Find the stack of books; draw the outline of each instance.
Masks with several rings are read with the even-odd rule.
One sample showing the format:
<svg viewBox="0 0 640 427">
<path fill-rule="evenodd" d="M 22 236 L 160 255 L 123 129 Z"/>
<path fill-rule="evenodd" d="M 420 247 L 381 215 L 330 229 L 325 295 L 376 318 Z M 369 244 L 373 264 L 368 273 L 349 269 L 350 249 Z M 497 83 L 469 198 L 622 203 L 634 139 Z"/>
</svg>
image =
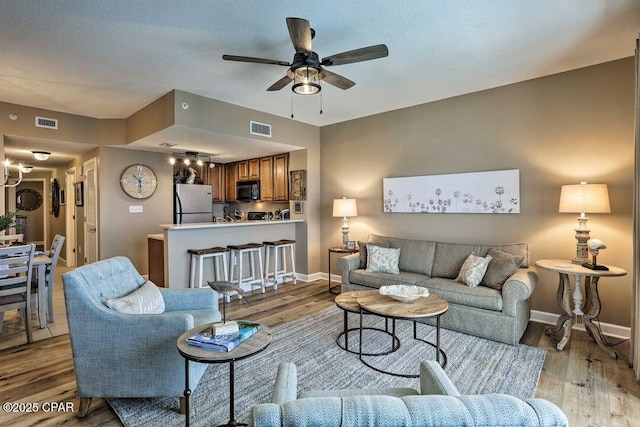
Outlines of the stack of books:
<svg viewBox="0 0 640 427">
<path fill-rule="evenodd" d="M 230 352 L 240 344 L 248 339 L 260 330 L 260 324 L 244 321 L 238 321 L 236 322 L 228 322 L 224 324 L 214 324 L 200 332 L 188 337 L 186 340 L 188 344 L 200 347 L 204 349 L 225 352 Z"/>
</svg>

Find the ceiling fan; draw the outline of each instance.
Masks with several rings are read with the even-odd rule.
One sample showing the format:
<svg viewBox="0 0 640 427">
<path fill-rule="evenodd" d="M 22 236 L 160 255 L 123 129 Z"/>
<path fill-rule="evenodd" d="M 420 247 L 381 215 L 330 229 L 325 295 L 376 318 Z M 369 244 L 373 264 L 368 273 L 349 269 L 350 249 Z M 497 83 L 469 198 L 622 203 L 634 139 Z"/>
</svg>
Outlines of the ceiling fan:
<svg viewBox="0 0 640 427">
<path fill-rule="evenodd" d="M 285 76 L 269 87 L 266 91 L 276 91 L 283 88 L 293 81 L 292 91 L 299 94 L 314 94 L 320 92 L 321 88 L 318 82 L 323 81 L 344 90 L 354 87 L 355 82 L 323 68 L 324 67 L 347 64 L 371 60 L 388 56 L 388 49 L 386 45 L 382 44 L 356 49 L 325 57 L 320 61 L 317 53 L 312 50 L 312 40 L 316 33 L 310 26 L 308 20 L 300 18 L 288 17 L 286 21 L 290 36 L 296 52 L 292 62 L 233 55 L 223 55 L 223 60 L 277 65 L 289 67 Z"/>
</svg>

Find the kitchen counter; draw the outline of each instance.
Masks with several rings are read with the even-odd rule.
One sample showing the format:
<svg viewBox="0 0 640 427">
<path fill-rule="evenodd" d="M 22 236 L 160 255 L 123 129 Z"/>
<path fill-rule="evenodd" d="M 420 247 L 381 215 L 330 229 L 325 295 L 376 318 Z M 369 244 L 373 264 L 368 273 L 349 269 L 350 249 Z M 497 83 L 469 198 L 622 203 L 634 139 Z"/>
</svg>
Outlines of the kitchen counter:
<svg viewBox="0 0 640 427">
<path fill-rule="evenodd" d="M 178 230 L 197 229 L 208 228 L 229 227 L 252 226 L 275 225 L 279 225 L 291 223 L 300 223 L 305 221 L 303 220 L 258 220 L 254 221 L 247 221 L 225 222 L 189 223 L 191 224 L 164 224 L 159 226 L 165 230 Z"/>
<path fill-rule="evenodd" d="M 250 243 L 259 243 L 283 239 L 304 240 L 306 225 L 305 221 L 300 219 L 288 220 L 221 222 L 179 224 L 164 224 L 159 226 L 163 230 L 164 242 L 164 271 L 165 285 L 170 288 L 183 289 L 189 287 L 190 257 L 187 251 L 191 249 L 200 249 Z M 207 262 L 204 266 L 204 278 L 212 278 L 212 262 Z M 296 247 L 296 253 L 303 248 Z"/>
</svg>

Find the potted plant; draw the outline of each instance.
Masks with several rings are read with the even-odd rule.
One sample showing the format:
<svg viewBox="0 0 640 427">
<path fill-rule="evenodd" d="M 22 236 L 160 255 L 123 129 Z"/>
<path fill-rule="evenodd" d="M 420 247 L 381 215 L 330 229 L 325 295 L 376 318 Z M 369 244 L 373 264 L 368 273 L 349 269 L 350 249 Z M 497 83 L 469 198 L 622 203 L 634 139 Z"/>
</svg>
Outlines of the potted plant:
<svg viewBox="0 0 640 427">
<path fill-rule="evenodd" d="M 16 227 L 16 233 L 22 233 L 21 226 L 22 225 L 16 224 L 15 218 L 25 214 L 25 211 L 17 211 L 15 212 L 8 212 L 0 216 L 0 231 L 2 231 L 12 227 Z"/>
</svg>

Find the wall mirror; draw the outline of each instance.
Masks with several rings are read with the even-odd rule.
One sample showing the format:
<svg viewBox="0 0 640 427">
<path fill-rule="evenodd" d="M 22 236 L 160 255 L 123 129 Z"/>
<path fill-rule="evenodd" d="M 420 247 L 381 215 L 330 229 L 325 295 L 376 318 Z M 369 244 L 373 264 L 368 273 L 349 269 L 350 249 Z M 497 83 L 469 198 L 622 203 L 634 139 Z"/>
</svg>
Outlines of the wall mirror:
<svg viewBox="0 0 640 427">
<path fill-rule="evenodd" d="M 16 192 L 16 208 L 20 210 L 33 211 L 39 208 L 42 204 L 42 195 L 37 191 L 33 189 L 21 189 Z"/>
</svg>

